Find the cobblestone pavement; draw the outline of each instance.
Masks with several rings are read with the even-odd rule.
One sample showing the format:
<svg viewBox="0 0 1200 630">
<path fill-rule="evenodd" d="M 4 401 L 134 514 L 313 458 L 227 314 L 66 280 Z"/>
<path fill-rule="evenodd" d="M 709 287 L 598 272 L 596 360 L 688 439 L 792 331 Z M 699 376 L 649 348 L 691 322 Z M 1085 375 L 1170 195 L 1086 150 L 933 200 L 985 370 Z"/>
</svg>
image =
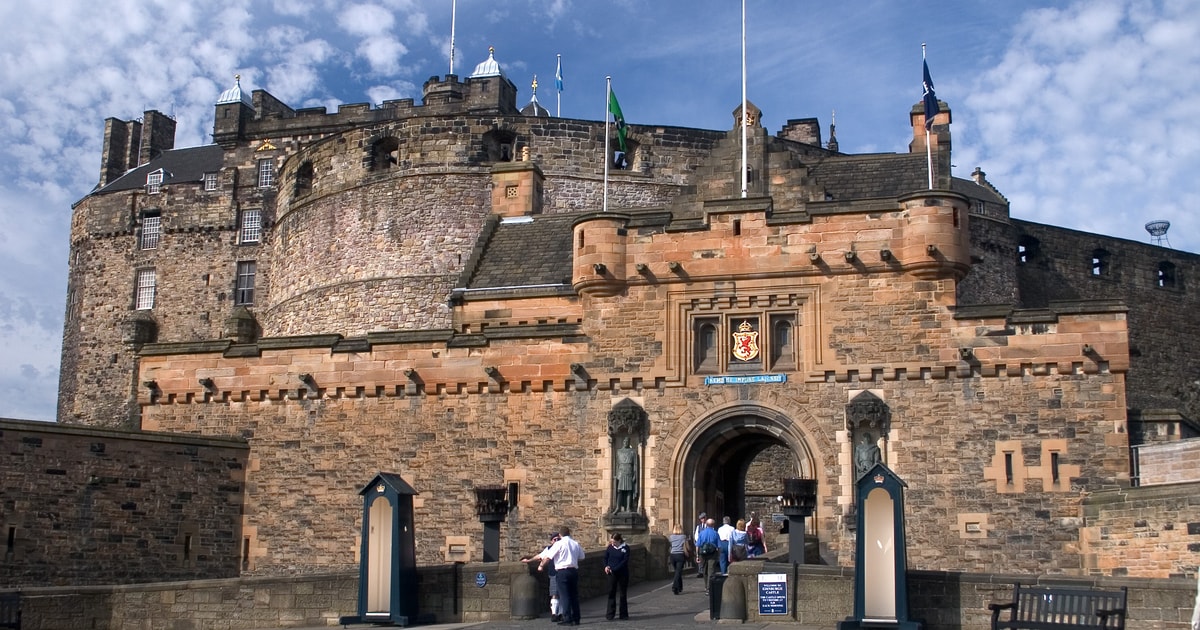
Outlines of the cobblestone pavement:
<svg viewBox="0 0 1200 630">
<path fill-rule="evenodd" d="M 591 626 L 598 630 L 639 630 L 683 628 L 694 628 L 699 625 L 714 625 L 720 623 L 729 623 L 748 630 L 774 628 L 800 629 L 801 625 L 794 622 L 764 622 L 744 623 L 736 621 L 719 622 L 709 619 L 709 600 L 703 589 L 701 580 L 689 575 L 684 584 L 684 592 L 679 595 L 672 594 L 670 581 L 655 581 L 631 585 L 629 593 L 630 620 L 605 620 L 606 598 L 600 597 L 584 600 L 581 606 L 581 627 Z M 418 630 L 450 630 L 462 628 L 477 630 L 556 630 L 561 626 L 551 621 L 547 612 L 536 620 L 512 620 L 411 626 Z M 374 626 L 356 626 L 350 628 L 369 628 Z"/>
</svg>

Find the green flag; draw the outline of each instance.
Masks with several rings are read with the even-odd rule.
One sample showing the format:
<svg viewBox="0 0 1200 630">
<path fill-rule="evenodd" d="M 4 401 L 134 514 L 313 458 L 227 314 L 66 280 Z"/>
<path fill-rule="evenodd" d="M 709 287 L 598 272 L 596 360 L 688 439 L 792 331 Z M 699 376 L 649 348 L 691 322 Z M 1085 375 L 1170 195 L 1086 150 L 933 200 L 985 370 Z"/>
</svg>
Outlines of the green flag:
<svg viewBox="0 0 1200 630">
<path fill-rule="evenodd" d="M 610 88 L 609 92 L 608 109 L 609 113 L 613 116 L 617 129 L 618 140 L 621 152 L 626 152 L 626 138 L 627 134 L 626 123 L 614 92 Z"/>
</svg>

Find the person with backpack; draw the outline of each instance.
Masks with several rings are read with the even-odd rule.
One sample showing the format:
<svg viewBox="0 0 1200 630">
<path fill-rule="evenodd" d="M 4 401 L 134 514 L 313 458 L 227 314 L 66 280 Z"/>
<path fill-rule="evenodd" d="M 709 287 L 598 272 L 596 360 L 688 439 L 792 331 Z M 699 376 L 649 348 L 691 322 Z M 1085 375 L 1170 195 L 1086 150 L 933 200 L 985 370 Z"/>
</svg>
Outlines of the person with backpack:
<svg viewBox="0 0 1200 630">
<path fill-rule="evenodd" d="M 749 523 L 746 528 L 746 540 L 747 558 L 752 558 L 764 555 L 767 552 L 764 533 L 759 520 L 756 516 L 752 515 Z"/>
<path fill-rule="evenodd" d="M 705 526 L 697 536 L 697 552 L 704 564 L 705 584 L 705 591 L 708 595 L 712 577 L 719 573 L 719 550 L 720 540 L 715 527 L 715 520 L 710 518 L 706 521 Z"/>
</svg>

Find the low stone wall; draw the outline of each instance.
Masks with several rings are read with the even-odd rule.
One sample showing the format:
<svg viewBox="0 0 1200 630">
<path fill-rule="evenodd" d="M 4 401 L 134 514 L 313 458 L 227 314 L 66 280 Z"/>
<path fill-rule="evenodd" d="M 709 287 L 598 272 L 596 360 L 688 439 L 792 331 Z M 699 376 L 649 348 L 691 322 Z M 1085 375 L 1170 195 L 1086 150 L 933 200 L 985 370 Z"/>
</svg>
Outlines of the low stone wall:
<svg viewBox="0 0 1200 630">
<path fill-rule="evenodd" d="M 339 618 L 357 614 L 359 575 L 348 573 L 289 577 L 256 577 L 129 585 L 30 588 L 22 590 L 22 630 L 60 630 L 64 628 L 87 628 L 93 630 L 169 627 L 179 630 L 249 630 L 261 628 L 336 626 Z M 498 563 L 463 563 L 419 568 L 418 612 L 433 615 L 437 623 L 509 620 L 511 607 L 511 584 L 518 575 L 533 574 L 538 580 L 544 613 L 549 611 L 548 577 L 531 565 L 515 562 Z M 648 545 L 631 545 L 631 583 L 665 578 L 665 543 L 656 536 Z M 581 596 L 588 599 L 606 593 L 602 550 L 588 551 L 579 571 Z"/>
<path fill-rule="evenodd" d="M 908 571 L 910 618 L 923 623 L 924 630 L 986 630 L 990 628 L 989 603 L 1011 601 L 1012 584 L 1016 582 L 1109 589 L 1127 587 L 1129 591 L 1126 627 L 1130 630 L 1184 630 L 1189 628 L 1197 588 L 1196 581 L 1189 579 L 1102 578 L 1075 578 L 919 571 Z M 748 622 L 797 622 L 810 627 L 831 628 L 853 614 L 855 570 L 851 568 L 745 561 L 731 565 L 724 594 L 731 588 L 744 588 Z M 759 615 L 758 573 L 785 573 L 788 577 L 789 609 L 786 615 Z"/>
</svg>

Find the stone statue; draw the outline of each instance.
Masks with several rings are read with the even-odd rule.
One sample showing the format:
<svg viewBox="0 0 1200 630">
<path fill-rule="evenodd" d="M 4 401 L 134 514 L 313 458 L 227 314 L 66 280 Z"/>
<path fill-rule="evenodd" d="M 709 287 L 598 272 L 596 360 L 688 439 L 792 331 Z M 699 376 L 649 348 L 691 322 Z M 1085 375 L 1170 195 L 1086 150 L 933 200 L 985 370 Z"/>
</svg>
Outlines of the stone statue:
<svg viewBox="0 0 1200 630">
<path fill-rule="evenodd" d="M 856 478 L 860 477 L 867 472 L 876 464 L 882 462 L 880 450 L 872 438 L 871 433 L 864 433 L 861 441 L 855 448 L 854 458 Z"/>
<path fill-rule="evenodd" d="M 616 465 L 614 474 L 616 490 L 616 512 L 633 512 L 637 510 L 639 472 L 637 451 L 631 447 L 629 437 L 624 437 L 623 446 L 615 452 Z"/>
</svg>

